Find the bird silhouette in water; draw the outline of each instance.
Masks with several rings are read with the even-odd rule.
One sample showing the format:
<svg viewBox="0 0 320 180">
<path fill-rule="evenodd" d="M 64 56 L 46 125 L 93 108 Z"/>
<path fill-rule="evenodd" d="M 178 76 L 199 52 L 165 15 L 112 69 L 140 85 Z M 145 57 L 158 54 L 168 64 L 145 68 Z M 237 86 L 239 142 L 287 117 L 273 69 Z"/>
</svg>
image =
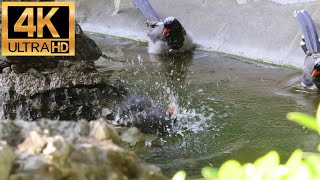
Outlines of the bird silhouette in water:
<svg viewBox="0 0 320 180">
<path fill-rule="evenodd" d="M 141 94 L 136 95 L 132 95 L 128 97 L 120 104 L 119 109 L 119 119 L 117 119 L 115 123 L 121 126 L 132 127 L 136 127 L 140 129 L 143 133 L 163 135 L 167 134 L 171 132 L 174 125 L 176 123 L 175 108 L 173 105 L 169 105 L 166 110 L 157 104 L 151 101 L 148 96 Z"/>
</svg>

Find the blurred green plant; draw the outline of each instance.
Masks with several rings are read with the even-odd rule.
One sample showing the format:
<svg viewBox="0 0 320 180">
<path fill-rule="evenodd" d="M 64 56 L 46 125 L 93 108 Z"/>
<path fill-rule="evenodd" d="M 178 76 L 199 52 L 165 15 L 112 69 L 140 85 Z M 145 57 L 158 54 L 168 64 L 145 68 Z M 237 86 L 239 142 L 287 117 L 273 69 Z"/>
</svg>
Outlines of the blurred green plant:
<svg viewBox="0 0 320 180">
<path fill-rule="evenodd" d="M 248 163 L 241 165 L 238 161 L 232 160 L 226 161 L 219 169 L 212 167 L 204 167 L 201 172 L 202 176 L 207 180 L 268 180 L 294 180 L 315 179 L 320 179 L 320 153 L 305 153 L 299 149 L 294 151 L 288 160 L 285 164 L 280 164 L 280 158 L 279 154 L 275 151 L 270 152 L 264 156 L 259 158 L 253 163 Z M 288 119 L 306 127 L 315 131 L 320 134 L 320 106 L 319 106 L 315 117 L 299 112 L 291 112 L 286 115 Z M 186 172 L 180 170 L 173 178 L 172 180 L 186 180 Z M 320 151 L 320 146 L 318 146 L 318 151 Z"/>
</svg>

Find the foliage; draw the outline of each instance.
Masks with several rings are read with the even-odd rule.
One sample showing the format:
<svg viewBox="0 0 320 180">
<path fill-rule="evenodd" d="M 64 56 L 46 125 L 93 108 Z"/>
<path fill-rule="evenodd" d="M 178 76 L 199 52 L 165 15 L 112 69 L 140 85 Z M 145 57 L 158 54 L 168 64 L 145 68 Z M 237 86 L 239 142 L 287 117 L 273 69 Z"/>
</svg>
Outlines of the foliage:
<svg viewBox="0 0 320 180">
<path fill-rule="evenodd" d="M 294 121 L 299 124 L 306 127 L 311 129 L 319 133 L 320 135 L 320 106 L 318 106 L 318 111 L 317 109 L 316 117 L 312 117 L 312 116 L 299 112 L 292 112 L 287 114 L 287 118 L 290 120 Z"/>
<path fill-rule="evenodd" d="M 239 179 L 244 180 L 258 180 L 262 179 L 273 180 L 287 180 L 320 179 L 320 153 L 305 153 L 298 149 L 294 151 L 288 160 L 285 164 L 280 164 L 280 159 L 279 154 L 275 151 L 270 152 L 264 156 L 259 158 L 253 163 L 248 163 L 241 165 L 238 161 L 230 160 L 226 162 L 218 169 L 211 167 L 204 167 L 201 172 L 202 176 L 207 180 L 228 180 L 230 179 L 235 180 Z M 315 117 L 303 113 L 297 112 L 292 112 L 287 114 L 288 119 L 306 127 L 315 131 L 320 134 L 320 105 Z M 184 171 L 180 171 L 174 176 L 173 180 L 186 180 L 186 174 Z M 320 151 L 320 146 L 318 146 L 318 150 Z"/>
<path fill-rule="evenodd" d="M 186 178 L 186 172 L 184 171 L 179 171 L 173 176 L 172 180 L 185 180 Z"/>
</svg>

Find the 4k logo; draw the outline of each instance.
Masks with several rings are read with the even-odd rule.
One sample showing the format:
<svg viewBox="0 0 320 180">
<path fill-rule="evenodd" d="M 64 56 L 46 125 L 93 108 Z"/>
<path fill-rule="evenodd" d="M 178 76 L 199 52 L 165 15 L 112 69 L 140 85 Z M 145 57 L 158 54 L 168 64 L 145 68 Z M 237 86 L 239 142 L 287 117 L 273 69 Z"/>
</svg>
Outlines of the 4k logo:
<svg viewBox="0 0 320 180">
<path fill-rule="evenodd" d="M 2 2 L 2 55 L 5 56 L 75 56 L 75 7 L 74 2 Z"/>
</svg>

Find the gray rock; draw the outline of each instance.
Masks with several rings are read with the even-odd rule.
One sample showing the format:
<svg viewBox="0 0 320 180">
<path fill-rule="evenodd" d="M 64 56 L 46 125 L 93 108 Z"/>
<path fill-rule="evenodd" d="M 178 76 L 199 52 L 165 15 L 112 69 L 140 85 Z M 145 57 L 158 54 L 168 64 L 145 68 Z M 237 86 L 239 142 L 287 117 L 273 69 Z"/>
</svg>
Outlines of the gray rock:
<svg viewBox="0 0 320 180">
<path fill-rule="evenodd" d="M 142 143 L 143 145 L 147 147 L 152 145 L 152 142 L 159 138 L 157 137 L 159 136 L 152 134 L 145 134 L 141 133 L 139 129 L 135 127 L 131 127 L 126 130 L 122 132 L 121 133 L 120 138 L 121 136 L 121 140 L 127 143 L 131 146 L 134 146 L 138 144 L 138 143 Z"/>
<path fill-rule="evenodd" d="M 21 151 L 21 154 L 29 154 L 33 155 L 40 154 L 42 150 L 46 144 L 46 142 L 44 138 L 38 133 L 35 131 L 31 131 L 29 135 L 25 140 L 25 141 L 18 146 L 18 150 Z"/>
<path fill-rule="evenodd" d="M 5 142 L 0 141 L 0 164 L 2 168 L 0 168 L 0 179 L 37 179 L 53 179 L 105 179 L 110 180 L 117 179 L 140 179 L 144 180 L 153 179 L 159 180 L 166 179 L 159 168 L 142 163 L 136 154 L 117 144 L 120 138 L 115 132 L 111 125 L 101 120 L 89 122 L 85 121 L 81 121 L 79 126 L 77 122 L 67 121 L 55 121 L 45 120 L 30 122 L 16 120 L 18 121 L 9 121 L 11 127 L 18 127 L 22 131 L 16 135 L 24 142 L 18 145 L 13 145 L 11 149 Z M 103 136 L 95 136 L 93 131 L 103 131 Z M 0 120 L 0 127 L 4 122 Z M 72 128 L 79 128 L 74 132 Z M 24 134 L 28 134 L 25 138 Z"/>
<path fill-rule="evenodd" d="M 96 43 L 91 39 L 86 36 L 83 32 L 79 24 L 76 23 L 76 35 L 75 39 L 76 43 L 76 48 L 75 53 L 76 51 L 75 57 L 74 57 L 69 60 L 82 61 L 90 61 L 99 59 L 99 58 L 102 54 L 102 52 Z M 62 59 L 69 59 L 69 57 L 65 57 Z"/>
<path fill-rule="evenodd" d="M 24 68 L 25 65 L 21 63 L 13 65 L 9 67 L 4 68 L 2 73 L 0 75 L 0 87 L 1 87 L 15 91 L 18 94 L 25 96 L 34 96 L 34 95 L 61 88 L 69 88 L 79 86 L 94 85 L 105 84 L 104 80 L 94 67 L 93 65 L 84 63 L 74 64 L 70 64 L 66 62 L 61 62 L 55 65 L 57 66 L 52 65 L 46 69 L 45 66 L 35 67 L 31 68 L 31 67 Z M 40 68 L 44 68 L 39 73 Z"/>
<path fill-rule="evenodd" d="M 5 139 L 8 144 L 11 145 L 17 145 L 22 142 L 24 138 L 23 137 L 20 133 L 21 133 L 21 128 L 17 125 L 13 123 L 10 121 L 3 121 L 1 122 L 0 131 L 0 139 Z M 14 134 L 14 136 L 11 135 Z"/>
<path fill-rule="evenodd" d="M 89 123 L 91 131 L 90 132 L 90 136 L 91 136 L 101 141 L 109 139 L 112 139 L 115 144 L 120 145 L 121 145 L 121 140 L 118 135 L 116 131 L 102 119 L 100 119 L 96 121 L 92 121 Z"/>
<path fill-rule="evenodd" d="M 155 180 L 159 180 L 163 179 L 163 175 L 158 173 L 162 170 L 158 167 L 153 165 L 146 164 L 142 164 L 142 171 L 141 176 L 137 179 L 142 180 L 148 180 L 150 179 Z"/>
<path fill-rule="evenodd" d="M 0 117 L 3 119 L 20 119 L 31 120 L 43 118 L 70 120 L 84 119 L 91 120 L 101 117 L 103 108 L 110 108 L 113 100 L 118 98 L 126 92 L 117 85 L 115 87 L 107 84 L 101 75 L 97 71 L 92 63 L 79 63 L 59 62 L 57 63 L 51 63 L 41 66 L 36 66 L 30 67 L 29 64 L 18 63 L 3 69 L 0 75 L 0 106 Z"/>
<path fill-rule="evenodd" d="M 120 136 L 122 140 L 123 141 L 131 145 L 131 146 L 135 146 L 140 140 L 141 142 L 141 137 L 142 135 L 139 129 L 135 127 L 132 127 L 130 128 L 122 133 L 121 132 L 121 136 Z"/>
</svg>

